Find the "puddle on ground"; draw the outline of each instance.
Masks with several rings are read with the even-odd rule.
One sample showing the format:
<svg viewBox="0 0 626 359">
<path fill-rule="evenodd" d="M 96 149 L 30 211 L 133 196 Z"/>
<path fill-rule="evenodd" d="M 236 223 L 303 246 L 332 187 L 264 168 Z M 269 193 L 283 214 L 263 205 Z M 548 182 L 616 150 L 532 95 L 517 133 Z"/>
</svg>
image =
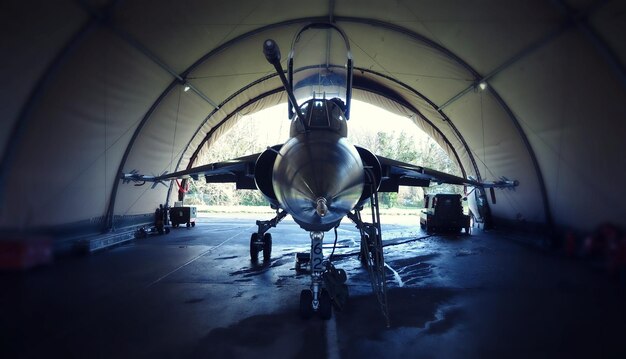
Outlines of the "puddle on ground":
<svg viewBox="0 0 626 359">
<path fill-rule="evenodd" d="M 200 339 L 192 351 L 190 357 L 195 358 L 252 358 L 275 357 L 278 352 L 280 357 L 297 358 L 324 358 L 327 354 L 325 335 L 326 331 L 326 322 L 314 319 L 306 321 L 301 320 L 295 310 L 273 314 L 253 316 L 227 327 L 213 329 L 207 335 Z"/>
<path fill-rule="evenodd" d="M 215 260 L 228 260 L 232 259 L 239 258 L 239 256 L 226 256 L 224 257 L 216 257 Z"/>
<path fill-rule="evenodd" d="M 336 317 L 342 348 L 350 348 L 341 352 L 341 358 L 386 357 L 397 357 L 397 350 L 410 341 L 414 342 L 419 335 L 435 335 L 442 334 L 459 325 L 463 319 L 463 310 L 454 306 L 454 300 L 457 294 L 454 290 L 446 288 L 396 288 L 388 290 L 387 295 L 391 327 L 387 328 L 378 303 L 373 295 L 349 298 L 350 307 Z M 394 348 L 394 343 L 398 343 L 398 348 Z"/>
</svg>

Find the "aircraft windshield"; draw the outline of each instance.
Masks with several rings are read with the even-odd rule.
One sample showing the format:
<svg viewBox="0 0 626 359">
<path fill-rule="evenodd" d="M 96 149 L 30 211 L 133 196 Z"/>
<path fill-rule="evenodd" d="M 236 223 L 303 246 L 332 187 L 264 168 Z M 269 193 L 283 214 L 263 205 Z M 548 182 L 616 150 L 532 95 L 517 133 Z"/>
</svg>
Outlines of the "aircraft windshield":
<svg viewBox="0 0 626 359">
<path fill-rule="evenodd" d="M 338 98 L 348 105 L 349 99 L 348 91 L 349 82 L 348 61 L 351 57 L 342 33 L 332 27 L 311 27 L 304 30 L 294 39 L 290 55 L 290 80 L 297 102 L 301 106 L 310 99 L 327 99 Z"/>
<path fill-rule="evenodd" d="M 308 101 L 301 107 L 304 117 L 302 121 L 297 120 L 292 122 L 290 133 L 291 137 L 311 131 L 323 130 L 328 131 L 332 131 L 343 137 L 347 137 L 347 128 L 346 119 L 344 115 L 344 103 L 335 97 L 331 100 L 321 100 L 313 99 Z"/>
</svg>

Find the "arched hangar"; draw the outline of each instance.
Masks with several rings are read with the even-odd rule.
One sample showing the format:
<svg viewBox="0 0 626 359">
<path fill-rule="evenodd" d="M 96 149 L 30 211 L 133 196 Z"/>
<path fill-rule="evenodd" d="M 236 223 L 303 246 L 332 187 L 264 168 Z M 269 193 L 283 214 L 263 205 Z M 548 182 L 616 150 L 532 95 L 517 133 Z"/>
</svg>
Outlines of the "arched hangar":
<svg viewBox="0 0 626 359">
<path fill-rule="evenodd" d="M 0 266 L 1 351 L 7 357 L 328 357 L 626 357 L 623 337 L 626 314 L 623 286 L 626 275 L 626 239 L 618 229 L 626 226 L 626 167 L 624 163 L 626 125 L 626 0 L 483 0 L 479 1 L 339 0 L 57 0 L 53 1 L 3 0 L 0 5 Z M 353 97 L 406 117 L 432 137 L 459 166 L 465 184 L 470 177 L 478 181 L 516 180 L 516 188 L 495 190 L 497 201 L 488 203 L 496 227 L 533 229 L 531 236 L 505 231 L 477 231 L 468 237 L 423 234 L 412 217 L 402 225 L 371 216 L 374 223 L 362 223 L 359 211 L 350 212 L 365 196 L 365 151 L 345 143 L 342 104 L 334 99 L 318 101 L 335 109 L 335 146 L 318 147 L 318 153 L 343 154 L 330 171 L 307 170 L 317 181 L 320 172 L 334 173 L 332 184 L 342 182 L 352 201 L 340 208 L 358 227 L 335 229 L 342 217 L 323 224 L 333 209 L 323 195 L 307 208 L 312 229 L 307 234 L 301 222 L 283 222 L 274 242 L 267 231 L 273 220 L 254 223 L 248 219 L 215 216 L 196 227 L 133 242 L 102 253 L 23 273 L 14 271 L 51 260 L 51 242 L 57 254 L 78 244 L 93 249 L 132 239 L 135 228 L 153 222 L 158 205 L 176 201 L 176 186 L 125 183 L 123 174 L 162 175 L 201 165 L 199 158 L 243 116 L 286 102 L 288 97 L 273 66 L 268 63 L 261 48 L 273 38 L 283 51 L 283 66 L 296 31 L 313 22 L 335 25 L 346 33 L 354 64 Z M 513 239 L 536 240 L 563 231 L 569 233 L 560 250 L 551 255 Z M 602 234 L 583 243 L 582 236 L 607 223 Z M 314 153 L 304 140 L 291 142 L 301 153 Z M 325 162 L 323 155 L 298 167 Z M 564 256 L 587 258 L 584 266 Z M 293 209 L 305 200 L 293 195 Z"/>
</svg>

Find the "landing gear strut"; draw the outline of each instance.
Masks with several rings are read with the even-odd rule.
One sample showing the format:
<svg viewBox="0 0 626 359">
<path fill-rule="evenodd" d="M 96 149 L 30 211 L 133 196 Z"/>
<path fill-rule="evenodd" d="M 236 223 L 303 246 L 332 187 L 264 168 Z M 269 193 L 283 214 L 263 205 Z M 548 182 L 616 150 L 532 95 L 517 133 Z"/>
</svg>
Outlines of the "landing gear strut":
<svg viewBox="0 0 626 359">
<path fill-rule="evenodd" d="M 345 305 L 348 295 L 347 285 L 345 283 L 347 279 L 345 271 L 335 268 L 330 261 L 324 259 L 322 245 L 324 234 L 323 232 L 310 232 L 311 242 L 310 262 L 311 276 L 311 284 L 310 289 L 306 289 L 301 292 L 300 299 L 300 316 L 304 319 L 309 319 L 316 313 L 324 320 L 329 320 L 332 316 L 332 309 L 334 305 L 336 310 L 341 310 Z M 300 270 L 300 262 L 296 262 L 296 267 Z"/>
<path fill-rule="evenodd" d="M 256 233 L 252 233 L 250 240 L 250 257 L 252 262 L 257 262 L 259 252 L 263 252 L 263 260 L 267 261 L 271 259 L 272 243 L 272 237 L 270 233 L 265 233 L 271 228 L 276 227 L 279 222 L 287 216 L 287 212 L 278 210 L 276 215 L 273 219 L 265 221 L 257 221 L 258 230 Z"/>
<path fill-rule="evenodd" d="M 331 319 L 332 311 L 323 314 L 320 310 L 321 307 L 325 308 L 330 306 L 330 299 L 328 295 L 321 296 L 322 284 L 322 274 L 324 270 L 323 261 L 323 253 L 322 246 L 324 234 L 323 232 L 310 232 L 311 244 L 310 256 L 311 282 L 310 290 L 302 290 L 300 298 L 300 314 L 303 319 L 309 319 L 315 311 L 325 315 L 322 319 Z M 328 301 L 328 303 L 321 304 L 321 300 Z"/>
<path fill-rule="evenodd" d="M 367 269 L 370 277 L 373 292 L 374 292 L 380 305 L 382 313 L 386 320 L 388 328 L 390 325 L 387 302 L 385 265 L 383 253 L 378 196 L 377 191 L 373 191 L 370 200 L 370 204 L 372 216 L 372 223 L 367 223 L 363 222 L 360 212 L 363 208 L 353 211 L 355 212 L 346 214 L 356 225 L 360 232 L 361 238 L 360 252 L 359 257 L 363 266 Z"/>
</svg>

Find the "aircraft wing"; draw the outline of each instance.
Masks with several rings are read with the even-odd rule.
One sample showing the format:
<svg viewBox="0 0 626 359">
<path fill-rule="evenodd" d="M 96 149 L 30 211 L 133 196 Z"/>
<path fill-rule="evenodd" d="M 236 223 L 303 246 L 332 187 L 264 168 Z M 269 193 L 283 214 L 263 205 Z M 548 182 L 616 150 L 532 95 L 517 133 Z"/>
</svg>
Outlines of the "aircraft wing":
<svg viewBox="0 0 626 359">
<path fill-rule="evenodd" d="M 141 175 L 134 171 L 122 174 L 121 178 L 125 183 L 133 182 L 138 186 L 148 182 L 154 183 L 153 187 L 168 180 L 192 178 L 197 181 L 202 175 L 208 183 L 236 183 L 236 189 L 257 189 L 254 177 L 255 165 L 261 153 L 257 153 L 225 161 L 200 166 L 172 173 L 165 173 L 159 176 L 151 175 Z M 483 182 L 456 176 L 443 172 L 379 156 L 376 156 L 381 166 L 382 172 L 382 179 L 379 192 L 397 192 L 400 186 L 414 186 L 427 187 L 433 182 L 439 184 L 444 183 L 486 188 L 497 188 L 514 187 L 518 185 L 518 181 L 512 181 L 505 178 L 492 182 Z"/>
<path fill-rule="evenodd" d="M 172 173 L 165 173 L 158 176 L 140 175 L 135 171 L 122 174 L 121 179 L 126 182 L 135 182 L 137 186 L 147 182 L 161 183 L 168 180 L 192 178 L 197 181 L 202 175 L 208 183 L 236 183 L 237 189 L 257 189 L 254 180 L 254 166 L 261 153 L 257 153 L 225 161 L 200 166 Z"/>
<path fill-rule="evenodd" d="M 453 175 L 443 172 L 379 156 L 377 156 L 382 168 L 382 180 L 379 192 L 397 192 L 399 186 L 413 186 L 428 187 L 431 182 L 439 184 L 445 183 L 449 184 L 473 186 L 473 187 L 494 188 L 514 187 L 518 185 L 518 181 L 511 181 L 505 178 L 499 181 L 491 182 L 482 182 Z"/>
</svg>

